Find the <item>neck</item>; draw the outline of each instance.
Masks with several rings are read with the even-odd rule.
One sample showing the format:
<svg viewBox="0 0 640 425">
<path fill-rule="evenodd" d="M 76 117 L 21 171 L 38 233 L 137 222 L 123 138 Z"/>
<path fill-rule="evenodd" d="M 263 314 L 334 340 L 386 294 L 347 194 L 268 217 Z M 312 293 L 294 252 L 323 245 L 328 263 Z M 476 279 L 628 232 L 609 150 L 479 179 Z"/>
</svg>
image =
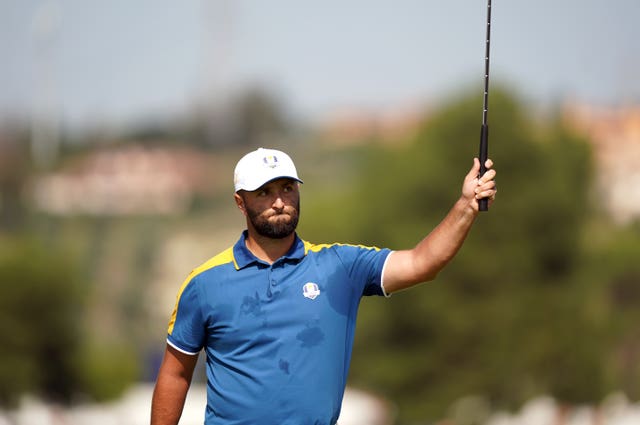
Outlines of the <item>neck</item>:
<svg viewBox="0 0 640 425">
<path fill-rule="evenodd" d="M 281 239 L 274 239 L 262 236 L 250 230 L 249 229 L 245 243 L 248 250 L 259 259 L 273 265 L 273 263 L 287 253 L 293 244 L 295 239 L 295 233 Z"/>
</svg>

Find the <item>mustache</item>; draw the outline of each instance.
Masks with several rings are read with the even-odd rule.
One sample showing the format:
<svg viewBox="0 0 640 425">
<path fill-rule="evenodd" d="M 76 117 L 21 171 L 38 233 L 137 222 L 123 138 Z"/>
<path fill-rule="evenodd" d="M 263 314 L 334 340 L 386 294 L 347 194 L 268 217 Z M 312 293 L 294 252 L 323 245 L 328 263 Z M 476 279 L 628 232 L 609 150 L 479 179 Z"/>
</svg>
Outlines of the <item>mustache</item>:
<svg viewBox="0 0 640 425">
<path fill-rule="evenodd" d="M 287 215 L 290 216 L 294 214 L 296 210 L 293 206 L 288 206 L 279 211 L 277 210 L 272 210 L 268 212 L 264 213 L 267 218 L 283 215 Z"/>
</svg>

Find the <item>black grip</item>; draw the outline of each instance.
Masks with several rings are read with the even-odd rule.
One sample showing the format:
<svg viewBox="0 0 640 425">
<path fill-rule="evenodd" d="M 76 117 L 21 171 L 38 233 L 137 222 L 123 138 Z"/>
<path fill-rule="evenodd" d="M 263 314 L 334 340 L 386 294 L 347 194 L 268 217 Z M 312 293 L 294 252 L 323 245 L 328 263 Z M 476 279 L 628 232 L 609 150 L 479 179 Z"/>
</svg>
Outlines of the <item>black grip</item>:
<svg viewBox="0 0 640 425">
<path fill-rule="evenodd" d="M 481 132 L 479 154 L 480 168 L 479 177 L 483 176 L 487 169 L 485 164 L 488 158 L 488 125 L 483 124 L 481 128 Z M 479 211 L 488 211 L 488 198 L 483 198 L 478 201 L 479 207 Z"/>
</svg>

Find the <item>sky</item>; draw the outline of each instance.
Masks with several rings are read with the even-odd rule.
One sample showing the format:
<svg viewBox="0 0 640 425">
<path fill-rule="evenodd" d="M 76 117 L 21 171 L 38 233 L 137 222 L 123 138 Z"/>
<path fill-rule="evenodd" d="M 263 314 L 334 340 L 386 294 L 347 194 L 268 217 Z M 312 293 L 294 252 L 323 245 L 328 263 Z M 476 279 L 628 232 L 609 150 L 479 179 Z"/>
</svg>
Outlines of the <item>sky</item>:
<svg viewBox="0 0 640 425">
<path fill-rule="evenodd" d="M 69 127 L 131 123 L 150 118 L 178 116 L 211 99 L 223 102 L 229 92 L 259 85 L 275 94 L 292 114 L 309 120 L 320 119 L 345 108 L 378 111 L 434 102 L 462 89 L 483 91 L 486 0 L 331 0 L 315 1 L 293 0 L 0 0 L 0 122 L 8 117 L 52 115 Z M 640 103 L 640 0 L 494 0 L 492 6 L 491 51 L 491 84 L 507 85 L 531 103 L 548 104 L 568 99 L 597 104 Z"/>
</svg>

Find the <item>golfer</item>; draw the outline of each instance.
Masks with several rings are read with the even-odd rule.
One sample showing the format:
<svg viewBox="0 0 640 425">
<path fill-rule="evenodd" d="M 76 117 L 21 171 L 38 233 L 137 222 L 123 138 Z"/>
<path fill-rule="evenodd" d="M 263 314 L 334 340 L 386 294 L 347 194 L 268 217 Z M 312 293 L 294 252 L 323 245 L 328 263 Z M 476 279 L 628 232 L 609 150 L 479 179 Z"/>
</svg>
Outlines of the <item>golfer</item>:
<svg viewBox="0 0 640 425">
<path fill-rule="evenodd" d="M 209 425 L 335 425 L 339 416 L 350 363 L 358 305 L 363 295 L 385 296 L 435 278 L 461 247 L 478 213 L 478 199 L 494 200 L 496 191 L 491 159 L 486 162 L 487 172 L 478 178 L 480 164 L 478 158 L 464 179 L 461 196 L 440 224 L 411 250 L 393 250 L 342 244 L 315 244 L 301 239 L 296 232 L 300 208 L 299 177 L 294 163 L 285 152 L 260 148 L 241 157 L 235 168 L 235 203 L 246 219 L 246 229 L 234 245 L 193 270 L 179 289 L 176 304 L 169 322 L 166 350 L 154 390 L 151 413 L 151 425 L 178 424 L 200 350 L 206 351 L 207 399 L 204 424 Z"/>
</svg>

